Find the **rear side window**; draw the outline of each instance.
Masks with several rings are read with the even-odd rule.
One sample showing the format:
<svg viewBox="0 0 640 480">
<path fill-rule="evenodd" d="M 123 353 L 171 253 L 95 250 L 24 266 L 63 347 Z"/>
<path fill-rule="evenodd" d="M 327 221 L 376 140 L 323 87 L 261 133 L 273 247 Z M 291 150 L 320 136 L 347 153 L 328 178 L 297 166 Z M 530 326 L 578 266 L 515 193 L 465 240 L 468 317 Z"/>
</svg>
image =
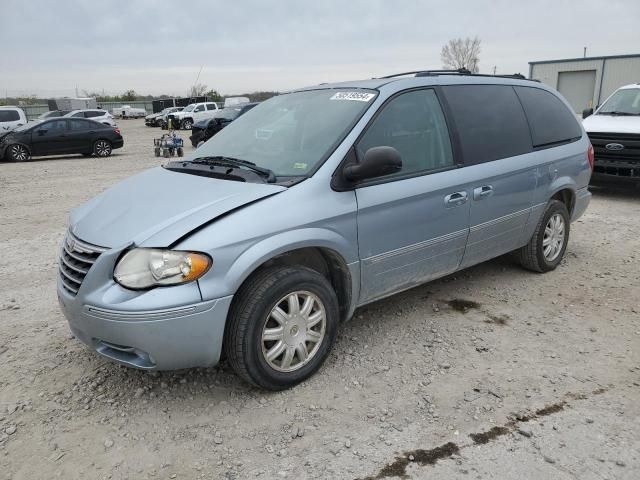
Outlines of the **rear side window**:
<svg viewBox="0 0 640 480">
<path fill-rule="evenodd" d="M 216 110 L 217 108 L 218 107 L 214 104 L 207 104 L 207 110 Z"/>
<path fill-rule="evenodd" d="M 563 103 L 559 98 L 547 91 L 538 88 L 526 87 L 515 87 L 516 92 L 522 103 L 529 123 L 534 147 L 542 147 L 572 141 L 581 137 L 582 133 L 575 116 Z"/>
<path fill-rule="evenodd" d="M 465 165 L 471 165 L 529 153 L 532 149 L 531 138 L 527 121 L 520 103 L 512 87 L 508 85 L 457 85 L 443 87 L 448 102 L 459 134 Z"/>
<path fill-rule="evenodd" d="M 85 116 L 85 112 L 84 114 L 83 110 L 72 115 L 71 117 L 82 118 L 86 117 Z"/>
<path fill-rule="evenodd" d="M 83 120 L 77 119 L 71 119 L 70 121 L 69 119 L 70 125 L 70 129 L 73 131 L 81 131 L 88 130 L 89 125 L 90 126 L 89 122 Z"/>
<path fill-rule="evenodd" d="M 450 140 L 445 119 L 437 97 L 432 89 L 413 91 L 401 94 L 389 101 L 380 113 L 372 122 L 358 143 L 356 149 L 360 161 L 368 149 L 379 146 L 389 146 L 395 148 L 400 154 L 402 161 L 402 170 L 389 177 L 400 176 L 450 167 L 454 164 Z"/>
<path fill-rule="evenodd" d="M 5 122 L 16 121 L 20 120 L 20 116 L 17 110 L 0 110 L 0 122 Z"/>
<path fill-rule="evenodd" d="M 85 118 L 91 118 L 95 117 L 102 116 L 104 112 L 100 111 L 89 111 L 85 112 Z"/>
</svg>

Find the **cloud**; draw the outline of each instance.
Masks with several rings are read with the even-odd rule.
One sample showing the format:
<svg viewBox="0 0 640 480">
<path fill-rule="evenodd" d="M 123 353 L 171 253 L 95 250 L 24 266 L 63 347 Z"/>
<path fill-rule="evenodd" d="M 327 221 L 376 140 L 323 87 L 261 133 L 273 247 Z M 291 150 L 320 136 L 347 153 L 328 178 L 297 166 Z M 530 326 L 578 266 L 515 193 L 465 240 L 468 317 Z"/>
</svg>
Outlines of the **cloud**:
<svg viewBox="0 0 640 480">
<path fill-rule="evenodd" d="M 626 54 L 640 39 L 636 23 L 640 15 L 640 3 L 636 0 L 607 2 L 604 16 L 602 0 L 518 2 L 498 0 L 489 2 L 469 1 L 442 2 L 411 0 L 367 0 L 306 2 L 290 0 L 201 1 L 102 0 L 98 2 L 66 0 L 3 0 L 0 18 L 0 39 L 3 49 L 0 58 L 0 89 L 17 94 L 72 94 L 75 88 L 119 93 L 130 88 L 142 93 L 185 94 L 203 65 L 200 82 L 227 94 L 262 89 L 285 89 L 328 81 L 362 78 L 411 69 L 440 67 L 440 48 L 452 37 L 477 35 L 484 41 L 480 61 L 481 71 L 519 72 L 528 73 L 527 61 L 581 56 L 583 46 L 588 46 L 590 55 Z"/>
</svg>

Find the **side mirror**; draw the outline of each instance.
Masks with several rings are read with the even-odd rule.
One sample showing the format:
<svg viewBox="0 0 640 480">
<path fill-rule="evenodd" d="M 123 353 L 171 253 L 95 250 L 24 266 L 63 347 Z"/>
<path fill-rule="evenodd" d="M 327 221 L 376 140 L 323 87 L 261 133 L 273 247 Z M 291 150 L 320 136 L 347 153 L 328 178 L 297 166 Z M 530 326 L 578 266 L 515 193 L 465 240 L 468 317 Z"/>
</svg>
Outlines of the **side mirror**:
<svg viewBox="0 0 640 480">
<path fill-rule="evenodd" d="M 583 110 L 582 114 L 582 118 L 585 119 L 591 115 L 593 114 L 594 110 L 593 108 L 591 108 Z"/>
<path fill-rule="evenodd" d="M 386 146 L 381 146 L 377 147 L 373 147 L 367 150 L 361 163 L 349 165 L 344 170 L 344 176 L 348 181 L 355 182 L 391 174 L 400 171 L 402 167 L 402 161 L 399 153 L 395 148 Z"/>
</svg>

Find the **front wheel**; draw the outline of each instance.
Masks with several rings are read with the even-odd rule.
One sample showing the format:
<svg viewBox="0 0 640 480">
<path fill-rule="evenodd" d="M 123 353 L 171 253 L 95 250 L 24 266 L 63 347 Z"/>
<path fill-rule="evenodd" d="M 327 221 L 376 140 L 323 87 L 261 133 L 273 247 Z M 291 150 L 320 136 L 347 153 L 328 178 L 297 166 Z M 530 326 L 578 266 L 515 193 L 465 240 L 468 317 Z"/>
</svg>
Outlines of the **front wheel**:
<svg viewBox="0 0 640 480">
<path fill-rule="evenodd" d="M 94 145 L 94 154 L 99 157 L 107 157 L 111 155 L 112 151 L 112 146 L 110 142 L 106 140 L 97 140 Z"/>
<path fill-rule="evenodd" d="M 19 144 L 15 144 L 8 147 L 7 151 L 7 155 L 8 159 L 14 162 L 19 162 L 28 161 L 32 155 L 29 150 L 26 146 Z"/>
<path fill-rule="evenodd" d="M 570 228 L 570 218 L 565 204 L 557 200 L 551 200 L 547 206 L 528 244 L 515 252 L 517 259 L 522 266 L 530 270 L 542 273 L 554 270 L 560 263 L 565 254 L 569 238 Z"/>
<path fill-rule="evenodd" d="M 328 355 L 335 341 L 339 315 L 338 303 L 334 290 L 325 277 L 313 270 L 303 267 L 272 267 L 257 273 L 242 286 L 235 299 L 230 312 L 224 340 L 224 349 L 231 365 L 238 375 L 254 385 L 270 390 L 282 390 L 302 382 L 318 370 Z"/>
<path fill-rule="evenodd" d="M 186 119 L 182 121 L 181 126 L 182 129 L 189 130 L 192 128 L 193 123 L 191 119 Z"/>
</svg>

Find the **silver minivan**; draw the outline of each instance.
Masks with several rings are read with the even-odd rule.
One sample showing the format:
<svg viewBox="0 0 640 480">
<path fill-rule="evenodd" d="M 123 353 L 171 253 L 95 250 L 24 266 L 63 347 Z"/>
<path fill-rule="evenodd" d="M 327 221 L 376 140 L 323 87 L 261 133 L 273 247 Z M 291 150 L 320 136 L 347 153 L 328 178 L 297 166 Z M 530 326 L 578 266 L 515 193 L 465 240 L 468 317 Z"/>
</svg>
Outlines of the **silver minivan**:
<svg viewBox="0 0 640 480">
<path fill-rule="evenodd" d="M 321 85 L 281 94 L 261 104 L 228 126 L 191 155 L 126 179 L 73 211 L 60 255 L 57 293 L 73 334 L 101 356 L 131 367 L 159 370 L 214 366 L 223 355 L 242 378 L 265 389 L 284 389 L 305 380 L 320 367 L 332 347 L 340 323 L 350 318 L 357 307 L 509 252 L 526 268 L 540 273 L 554 270 L 564 257 L 571 223 L 583 214 L 590 200 L 588 186 L 594 161 L 590 141 L 565 100 L 557 92 L 537 82 L 508 77 L 425 71 L 355 82 Z"/>
</svg>

